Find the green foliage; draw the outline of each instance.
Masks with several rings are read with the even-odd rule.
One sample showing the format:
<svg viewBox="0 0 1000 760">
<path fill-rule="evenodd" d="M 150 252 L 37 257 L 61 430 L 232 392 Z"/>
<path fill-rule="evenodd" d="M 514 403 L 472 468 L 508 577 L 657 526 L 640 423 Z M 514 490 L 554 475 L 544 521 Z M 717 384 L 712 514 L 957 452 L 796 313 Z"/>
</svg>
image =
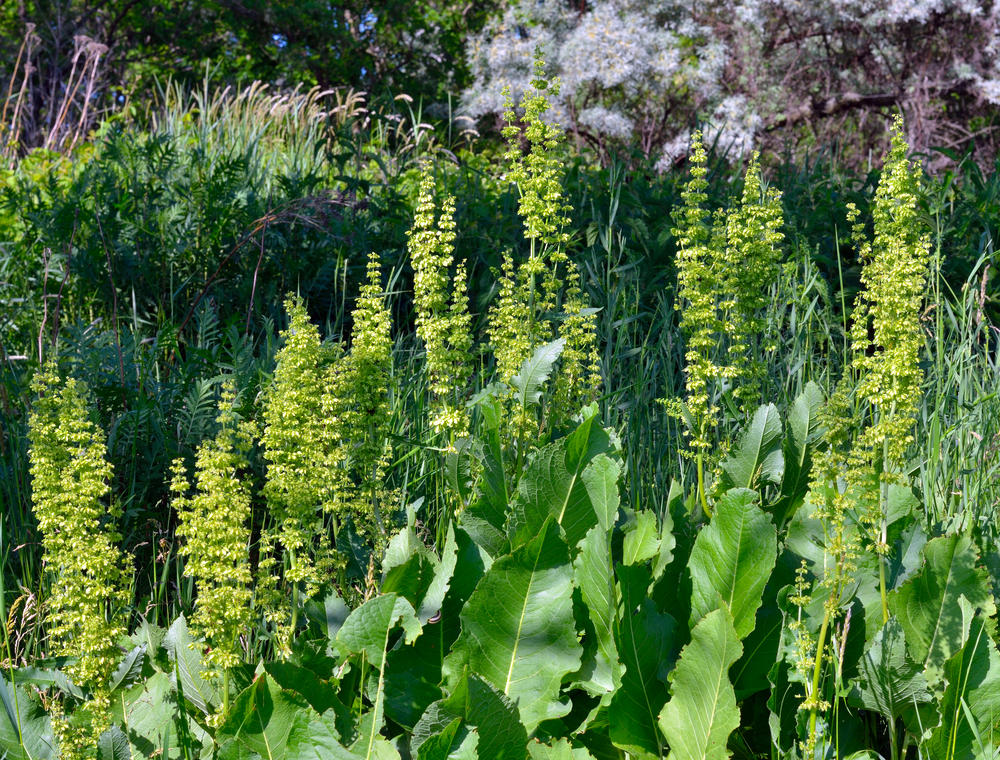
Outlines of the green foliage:
<svg viewBox="0 0 1000 760">
<path fill-rule="evenodd" d="M 852 350 L 851 318 L 875 324 L 874 242 L 860 273 L 819 215 L 842 221 L 845 196 L 864 204 L 866 189 L 784 175 L 782 203 L 751 162 L 738 197 L 730 173 L 696 159 L 687 205 L 677 204 L 681 178 L 589 169 L 573 160 L 542 117 L 545 87 L 525 101 L 524 143 L 511 132 L 513 184 L 491 176 L 490 157 L 455 151 L 418 170 L 411 159 L 431 157 L 430 134 L 375 136 L 338 110 L 326 149 L 298 152 L 321 139 L 306 99 L 301 123 L 259 93 L 171 110 L 169 133 L 181 167 L 219 168 L 230 144 L 258 169 L 233 169 L 204 203 L 167 177 L 163 205 L 137 216 L 140 195 L 119 184 L 60 185 L 23 215 L 5 211 L 21 251 L 56 252 L 18 339 L 32 345 L 25 359 L 0 355 L 0 499 L 16 507 L 0 512 L 2 655 L 0 755 L 48 757 L 59 734 L 104 757 L 466 758 L 845 757 L 981 757 L 993 752 L 998 655 L 995 642 L 997 410 L 992 330 L 976 285 L 951 296 L 942 278 L 930 280 L 929 340 L 911 345 L 926 391 L 912 396 L 905 444 L 890 456 L 870 445 L 871 430 L 894 413 L 864 385 L 890 362 L 866 361 L 892 346 Z M 33 544 L 34 522 L 23 513 L 26 386 L 38 352 L 50 353 L 91 388 L 91 443 L 108 430 L 106 454 L 86 458 L 102 474 L 87 549 L 101 536 L 136 551 L 132 589 L 98 611 L 117 632 L 100 684 L 79 681 L 80 653 L 60 643 Z M 716 276 L 705 340 L 705 391 L 712 417 L 700 463 L 682 456 L 700 425 L 686 393 L 683 271 L 677 289 L 665 284 L 674 247 L 693 251 L 685 236 L 704 245 L 701 260 Z M 334 188 L 351 208 L 323 218 L 341 242 L 318 248 L 272 219 L 258 228 L 224 189 L 242 187 L 266 197 Z M 885 247 L 920 238 L 920 198 L 902 191 L 895 207 L 876 191 L 875 230 Z M 178 468 L 177 520 L 162 508 L 167 461 L 195 462 L 191 486 Z M 101 245 L 84 187 L 117 187 L 98 216 L 109 246 Z M 129 165 L 156 197 L 152 147 Z M 131 297 L 125 284 L 158 261 L 160 282 Z M 290 287 L 303 296 L 286 301 L 287 326 L 279 336 L 267 318 Z M 133 239 L 164 256 L 123 270 Z M 254 233 L 212 280 L 228 241 L 248 228 Z M 103 693 L 109 707 L 101 736 L 88 703 Z M 189 216 L 172 192 L 188 193 L 210 216 Z M 654 398 L 676 398 L 679 418 L 654 414 Z M 66 247 L 75 201 L 80 207 L 79 244 Z M 280 254 L 303 243 L 303 257 L 283 272 Z M 307 189 L 284 183 L 298 170 L 317 173 Z M 910 226 L 892 242 L 883 230 L 897 216 Z M 589 219 L 578 233 L 567 222 L 570 204 Z M 266 103 L 277 110 L 273 126 L 254 126 Z M 857 282 L 866 287 L 854 316 L 846 307 Z M 307 267 L 312 255 L 331 266 L 326 280 Z M 594 364 L 598 352 L 605 395 L 597 405 Z M 888 166 L 882 185 L 903 187 L 902 173 Z M 506 277 L 489 275 L 507 249 Z M 72 258 L 61 297 L 51 293 Z"/>
</svg>

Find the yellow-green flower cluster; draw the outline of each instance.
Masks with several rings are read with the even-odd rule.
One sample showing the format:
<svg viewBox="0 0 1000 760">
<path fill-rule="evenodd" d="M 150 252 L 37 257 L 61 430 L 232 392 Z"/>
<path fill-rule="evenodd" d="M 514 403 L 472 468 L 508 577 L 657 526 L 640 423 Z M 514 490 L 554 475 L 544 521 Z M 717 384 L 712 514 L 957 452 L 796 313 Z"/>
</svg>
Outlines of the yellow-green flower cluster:
<svg viewBox="0 0 1000 760">
<path fill-rule="evenodd" d="M 524 112 L 524 137 L 530 148 L 524 155 L 521 148 L 521 131 L 517 125 L 515 106 L 508 87 L 503 90 L 505 127 L 502 132 L 509 145 L 504 159 L 508 167 L 508 179 L 517 186 L 519 193 L 519 213 L 524 223 L 526 239 L 554 245 L 562 245 L 569 239 L 564 227 L 570 222 L 565 213 L 569 210 L 564 198 L 562 184 L 562 165 L 558 153 L 564 137 L 562 129 L 558 125 L 546 122 L 544 117 L 550 106 L 546 91 L 557 99 L 560 87 L 559 81 L 547 82 L 544 75 L 544 62 L 536 58 L 532 90 L 524 94 L 520 105 Z"/>
<path fill-rule="evenodd" d="M 385 485 L 385 475 L 391 459 L 389 392 L 389 382 L 392 365 L 391 317 L 381 284 L 379 258 L 372 252 L 367 266 L 368 282 L 362 286 L 353 316 L 352 347 L 346 361 L 342 380 L 343 396 L 338 400 L 330 400 L 333 407 L 343 409 L 343 439 L 350 443 L 348 465 L 352 481 L 356 485 L 358 496 L 354 499 L 356 527 L 363 533 L 374 527 L 377 531 L 372 537 L 379 541 L 384 540 L 386 528 L 382 522 L 380 504 L 389 497 Z"/>
<path fill-rule="evenodd" d="M 930 241 L 917 209 L 919 188 L 918 169 L 906 159 L 907 147 L 902 134 L 902 120 L 896 118 L 891 145 L 876 193 L 873 212 L 874 238 L 869 241 L 857 219 L 857 208 L 850 207 L 850 220 L 854 225 L 854 238 L 864 265 L 861 276 L 863 290 L 856 301 L 851 332 L 852 364 L 859 378 L 858 394 L 860 399 L 870 404 L 874 412 L 874 421 L 864 432 L 859 442 L 861 448 L 884 458 L 882 470 L 887 473 L 902 470 L 907 448 L 913 440 L 913 428 L 919 404 L 923 374 L 919 364 L 919 355 L 923 342 L 920 319 L 928 269 Z"/>
<path fill-rule="evenodd" d="M 757 407 L 765 372 L 764 311 L 767 304 L 769 287 L 778 278 L 783 218 L 779 191 L 763 188 L 758 157 L 755 153 L 748 166 L 740 203 L 726 213 L 720 212 L 714 220 L 706 208 L 707 159 L 700 132 L 692 140 L 691 177 L 682 195 L 682 205 L 676 215 L 678 290 L 676 307 L 682 311 L 680 325 L 687 338 L 685 357 L 686 399 L 692 453 L 705 452 L 711 447 L 711 433 L 717 425 L 718 409 L 712 400 L 716 391 L 712 384 L 726 379 L 734 382 L 733 394 L 747 411 Z M 683 416 L 679 403 L 667 407 L 678 416 Z"/>
<path fill-rule="evenodd" d="M 548 417 L 555 422 L 563 421 L 596 397 L 600 381 L 595 315 L 589 311 L 581 288 L 579 271 L 565 252 L 569 209 L 562 186 L 563 166 L 559 153 L 564 137 L 562 128 L 543 119 L 550 106 L 547 94 L 558 95 L 559 82 L 546 83 L 543 62 L 536 58 L 532 89 L 524 94 L 520 105 L 524 130 L 517 126 L 517 111 L 508 91 L 504 92 L 505 108 L 508 178 L 516 185 L 519 195 L 519 211 L 529 245 L 529 258 L 517 265 L 511 254 L 505 254 L 498 296 L 488 318 L 489 337 L 494 349 L 500 379 L 508 384 L 534 349 L 558 336 L 566 340 L 560 361 Z M 522 149 L 522 140 L 528 145 L 526 154 Z M 514 425 L 522 428 L 525 419 Z"/>
<path fill-rule="evenodd" d="M 713 380 L 733 374 L 728 368 L 718 365 L 715 358 L 724 324 L 719 314 L 718 299 L 728 291 L 722 259 L 713 248 L 713 233 L 711 215 L 705 207 L 707 182 L 707 157 L 699 131 L 692 137 L 692 151 L 689 158 L 691 177 L 681 195 L 682 206 L 675 216 L 677 245 L 676 263 L 678 286 L 676 306 L 681 311 L 680 326 L 686 338 L 685 367 L 686 414 L 688 421 L 689 444 L 695 454 L 704 454 L 711 447 L 711 432 L 716 427 L 718 410 L 711 398 L 711 384 Z M 677 416 L 683 415 L 680 404 L 668 404 L 668 410 Z"/>
<path fill-rule="evenodd" d="M 740 205 L 726 216 L 725 270 L 729 276 L 731 287 L 727 304 L 726 332 L 729 339 L 729 364 L 735 368 L 736 380 L 733 396 L 742 401 L 745 411 L 753 411 L 759 402 L 766 369 L 762 356 L 768 348 L 764 342 L 766 323 L 764 315 L 770 289 L 778 275 L 783 219 L 780 192 L 773 188 L 763 189 L 758 156 L 755 152 L 747 169 Z"/>
<path fill-rule="evenodd" d="M 580 411 L 582 407 L 596 400 L 600 387 L 601 377 L 596 335 L 596 312 L 589 309 L 581 289 L 579 271 L 574 262 L 568 261 L 567 265 L 566 286 L 563 308 L 564 314 L 558 326 L 558 334 L 565 342 L 560 361 L 559 371 L 555 378 L 550 416 L 557 420 L 566 420 Z"/>
<path fill-rule="evenodd" d="M 240 637 L 250 625 L 252 608 L 251 577 L 248 551 L 250 539 L 251 491 L 243 475 L 248 465 L 247 456 L 253 444 L 255 432 L 253 423 L 239 418 L 234 408 L 237 396 L 231 381 L 223 387 L 217 420 L 219 430 L 215 437 L 202 443 L 196 457 L 195 487 L 192 493 L 182 459 L 174 461 L 172 485 L 173 501 L 179 521 L 176 535 L 184 541 L 180 551 L 186 558 L 184 574 L 195 581 L 197 598 L 190 626 L 207 644 L 202 657 L 206 677 L 214 677 L 238 664 L 241 659 Z"/>
<path fill-rule="evenodd" d="M 29 422 L 32 500 L 43 544 L 43 559 L 51 580 L 47 609 L 52 653 L 78 658 L 66 669 L 69 676 L 91 696 L 74 714 L 71 722 L 59 718 L 55 725 L 63 758 L 92 758 L 97 738 L 110 724 L 109 679 L 121 656 L 118 640 L 126 634 L 120 612 L 128 600 L 123 586 L 123 556 L 116 544 L 120 539 L 117 524 L 121 512 L 113 500 L 106 506 L 112 469 L 106 458 L 104 433 L 89 419 L 85 386 L 71 377 L 61 384 L 54 363 L 49 363 L 33 378 L 32 389 L 39 396 Z"/>
<path fill-rule="evenodd" d="M 432 169 L 428 166 L 422 175 L 417 207 L 412 227 L 408 234 L 408 249 L 414 271 L 414 298 L 416 313 L 416 331 L 426 348 L 426 367 L 432 399 L 430 423 L 436 433 L 447 432 L 450 441 L 468 434 L 468 416 L 463 402 L 472 370 L 469 354 L 472 344 L 464 264 L 457 267 L 454 276 L 449 276 L 454 257 L 455 225 L 455 200 L 449 195 L 442 202 L 439 214 L 435 202 L 435 183 Z"/>
<path fill-rule="evenodd" d="M 289 320 L 288 329 L 282 333 L 284 344 L 277 355 L 274 376 L 264 404 L 265 427 L 261 442 L 268 465 L 263 492 L 275 524 L 262 535 L 258 594 L 270 622 L 276 625 L 278 647 L 287 655 L 298 610 L 300 586 L 304 586 L 307 598 L 315 596 L 322 582 L 321 571 L 328 570 L 334 561 L 332 548 L 321 540 L 326 534 L 323 515 L 331 510 L 335 496 L 335 483 L 342 452 L 336 440 L 338 415 L 327 414 L 324 409 L 324 396 L 337 385 L 330 381 L 329 357 L 301 299 L 289 297 L 285 305 Z M 292 585 L 291 598 L 278 594 L 273 545 L 276 541 L 280 544 L 288 559 L 285 581 Z"/>
</svg>

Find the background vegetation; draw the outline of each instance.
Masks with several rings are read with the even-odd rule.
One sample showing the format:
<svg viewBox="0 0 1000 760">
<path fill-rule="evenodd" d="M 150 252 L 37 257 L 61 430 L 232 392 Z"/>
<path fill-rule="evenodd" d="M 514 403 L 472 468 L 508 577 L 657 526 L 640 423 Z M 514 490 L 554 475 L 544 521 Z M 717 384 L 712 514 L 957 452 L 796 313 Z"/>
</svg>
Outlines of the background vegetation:
<svg viewBox="0 0 1000 760">
<path fill-rule="evenodd" d="M 902 22 L 889 5 L 794 18 L 780 5 L 724 4 L 686 16 L 617 4 L 385 5 L 24 3 L 0 8 L 5 84 L 0 205 L 0 616 L 5 620 L 0 756 L 195 756 L 324 756 L 507 757 L 785 756 L 994 757 L 1000 711 L 995 622 L 1000 491 L 1000 300 L 993 240 L 1000 195 L 992 145 L 992 9 L 957 3 L 918 4 Z M 883 535 L 870 542 L 860 506 L 839 523 L 817 497 L 822 472 L 844 494 L 848 463 L 829 460 L 833 435 L 855 442 L 889 413 L 857 389 L 869 368 L 856 355 L 885 348 L 857 337 L 866 261 L 906 231 L 880 232 L 877 192 L 894 107 L 925 162 L 913 180 L 909 228 L 927 232 L 928 256 L 914 348 L 919 376 L 905 450 L 875 475 L 890 482 Z M 682 213 L 690 194 L 689 135 L 700 124 L 708 144 L 702 218 L 725 220 L 741 207 L 751 145 L 763 145 L 763 189 L 779 189 L 782 224 L 751 315 L 754 389 L 721 369 L 708 379 L 714 422 L 705 435 L 703 468 L 689 455 L 691 338 Z M 44 473 L 30 459 L 51 442 L 57 479 L 76 435 L 106 442 L 90 486 L 91 522 L 68 537 L 85 553 L 98 524 L 112 591 L 72 614 L 59 612 L 60 581 L 84 570 L 59 570 L 38 505 Z M 322 434 L 331 482 L 313 484 L 302 505 L 273 481 L 291 445 L 274 420 L 321 415 L 345 426 Z M 465 361 L 432 360 L 435 295 L 418 282 L 422 246 L 442 257 L 448 299 L 467 288 L 468 322 L 445 340 Z M 531 56 L 539 43 L 564 89 L 543 91 L 551 109 L 538 121 L 518 110 L 506 145 L 492 129 L 503 110 L 502 85 L 530 94 Z M 511 656 L 506 679 L 490 664 L 511 653 L 489 639 L 511 623 L 491 610 L 558 600 L 530 622 L 545 648 Z M 282 376 L 281 352 L 308 333 L 315 384 L 344 394 L 276 413 L 274 404 L 306 387 L 304 369 Z M 697 684 L 713 671 L 733 689 L 723 721 L 699 743 L 683 734 L 700 708 Z M 244 550 L 229 574 L 205 565 L 197 515 L 214 515 Z M 589 398 L 584 372 L 566 381 L 565 324 L 594 336 L 601 390 Z M 553 181 L 558 233 L 525 233 L 525 188 L 539 176 Z M 491 310 L 532 303 L 533 338 L 509 359 Z M 573 475 L 606 483 L 549 519 L 540 485 Z M 930 30 L 983 42 L 971 69 L 944 57 Z M 704 572 L 723 556 L 755 600 L 728 598 Z M 256 607 L 226 628 L 198 605 L 212 598 Z M 709 360 L 721 368 L 734 342 L 711 324 Z M 631 53 L 615 42 L 638 24 L 660 34 Z M 724 21 L 756 13 L 762 38 L 743 40 Z M 818 92 L 786 73 L 844 69 Z M 577 294 L 516 266 L 543 259 Z M 212 462 L 239 474 L 237 491 L 213 488 Z M 804 105 L 790 116 L 759 110 L 791 93 Z M 764 568 L 732 547 L 737 538 L 766 548 Z M 629 65 L 606 71 L 583 66 L 580 56 L 614 62 L 601 43 Z M 73 625 L 84 624 L 96 642 L 80 660 Z M 797 64 L 787 51 L 803 39 L 825 41 Z M 925 643 L 922 619 L 948 631 L 944 646 Z M 511 295 L 534 279 L 549 306 Z M 570 139 L 539 138 L 554 113 Z M 61 427 L 55 397 L 80 413 Z M 688 50 L 668 71 L 650 60 Z M 714 316 L 730 285 L 710 289 Z M 444 423 L 450 403 L 468 419 Z M 845 535 L 862 559 L 844 559 Z"/>
</svg>

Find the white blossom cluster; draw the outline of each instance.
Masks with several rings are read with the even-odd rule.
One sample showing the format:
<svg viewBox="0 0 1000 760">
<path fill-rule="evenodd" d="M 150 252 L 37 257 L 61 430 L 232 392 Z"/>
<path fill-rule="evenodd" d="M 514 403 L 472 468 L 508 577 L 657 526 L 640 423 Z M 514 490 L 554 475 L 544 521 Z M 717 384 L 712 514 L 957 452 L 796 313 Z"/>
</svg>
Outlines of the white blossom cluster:
<svg viewBox="0 0 1000 760">
<path fill-rule="evenodd" d="M 981 108 L 1000 103 L 1000 3 L 989 0 L 724 0 L 702 4 L 668 0 L 514 0 L 466 47 L 474 82 L 463 98 L 465 113 L 474 118 L 502 113 L 501 90 L 508 85 L 516 101 L 532 79 L 532 61 L 537 51 L 545 61 L 548 75 L 560 79 L 562 87 L 547 117 L 559 122 L 581 141 L 599 147 L 615 142 L 636 145 L 664 170 L 686 153 L 692 128 L 701 127 L 706 143 L 735 160 L 743 157 L 775 129 L 874 108 L 901 107 L 916 148 L 925 148 L 943 135 L 962 133 L 954 124 L 941 125 L 944 99 L 960 94 Z"/>
</svg>

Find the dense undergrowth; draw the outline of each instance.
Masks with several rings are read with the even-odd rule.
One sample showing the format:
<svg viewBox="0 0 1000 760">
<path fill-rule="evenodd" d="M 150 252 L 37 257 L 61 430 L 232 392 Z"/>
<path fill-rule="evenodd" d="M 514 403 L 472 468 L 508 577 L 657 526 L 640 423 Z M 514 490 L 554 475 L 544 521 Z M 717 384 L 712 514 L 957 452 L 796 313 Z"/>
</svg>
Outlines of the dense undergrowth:
<svg viewBox="0 0 1000 760">
<path fill-rule="evenodd" d="M 357 97 L 169 94 L 150 124 L 110 123 L 73 157 L 35 152 L 2 175 L 0 325 L 2 663 L 0 749 L 9 757 L 461 758 L 994 757 L 1000 744 L 1000 664 L 995 623 L 1000 489 L 1000 369 L 992 228 L 998 181 L 968 165 L 959 176 L 921 177 L 898 136 L 881 172 L 843 177 L 829 164 L 730 167 L 693 149 L 689 173 L 657 175 L 633 160 L 598 169 L 568 151 L 544 114 L 543 83 L 510 119 L 506 151 L 480 144 L 454 122 L 432 128 L 402 99 L 396 112 L 365 109 Z"/>
</svg>

